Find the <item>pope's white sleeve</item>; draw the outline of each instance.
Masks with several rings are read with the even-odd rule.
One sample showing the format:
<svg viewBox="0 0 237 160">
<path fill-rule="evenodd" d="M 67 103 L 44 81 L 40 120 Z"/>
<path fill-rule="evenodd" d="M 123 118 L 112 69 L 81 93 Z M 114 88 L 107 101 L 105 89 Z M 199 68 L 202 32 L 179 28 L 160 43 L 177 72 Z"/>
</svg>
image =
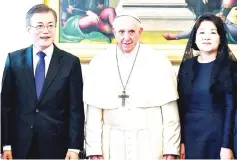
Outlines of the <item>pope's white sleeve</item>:
<svg viewBox="0 0 237 160">
<path fill-rule="evenodd" d="M 88 105 L 87 108 L 86 125 L 85 123 L 86 129 L 85 135 L 86 147 L 86 152 L 87 156 L 94 155 L 102 155 L 102 125 L 103 109 Z"/>
<path fill-rule="evenodd" d="M 178 110 L 177 101 L 172 101 L 166 104 L 161 107 L 162 111 L 163 121 L 163 153 L 164 155 L 167 154 L 179 155 L 180 153 L 180 142 L 181 138 L 180 127 L 179 115 Z"/>
</svg>

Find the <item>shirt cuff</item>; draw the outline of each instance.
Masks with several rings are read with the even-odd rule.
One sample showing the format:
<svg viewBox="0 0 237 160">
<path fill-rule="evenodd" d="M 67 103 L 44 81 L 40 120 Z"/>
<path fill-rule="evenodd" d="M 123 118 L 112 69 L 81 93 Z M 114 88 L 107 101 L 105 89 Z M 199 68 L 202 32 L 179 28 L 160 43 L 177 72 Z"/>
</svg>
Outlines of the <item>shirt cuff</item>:
<svg viewBox="0 0 237 160">
<path fill-rule="evenodd" d="M 3 146 L 3 151 L 10 150 L 11 150 L 11 145 L 7 145 Z"/>
<path fill-rule="evenodd" d="M 78 154 L 79 154 L 80 150 L 78 149 L 68 149 L 68 151 L 74 152 Z"/>
</svg>

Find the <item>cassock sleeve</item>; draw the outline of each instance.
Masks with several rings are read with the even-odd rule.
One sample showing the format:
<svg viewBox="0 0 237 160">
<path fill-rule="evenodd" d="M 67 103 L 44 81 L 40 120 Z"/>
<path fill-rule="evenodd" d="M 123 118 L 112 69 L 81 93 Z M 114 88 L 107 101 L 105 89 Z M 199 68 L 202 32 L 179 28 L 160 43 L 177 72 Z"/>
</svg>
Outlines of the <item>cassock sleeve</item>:
<svg viewBox="0 0 237 160">
<path fill-rule="evenodd" d="M 87 156 L 96 155 L 102 155 L 102 120 L 103 110 L 100 108 L 95 107 L 88 105 L 87 108 L 87 116 L 86 125 L 86 150 Z"/>
<path fill-rule="evenodd" d="M 172 101 L 166 104 L 161 107 L 162 111 L 163 121 L 163 155 L 167 155 L 170 154 L 175 155 L 179 155 L 180 153 L 180 141 L 181 137 L 180 130 L 180 125 L 179 116 L 178 112 L 177 101 Z"/>
</svg>

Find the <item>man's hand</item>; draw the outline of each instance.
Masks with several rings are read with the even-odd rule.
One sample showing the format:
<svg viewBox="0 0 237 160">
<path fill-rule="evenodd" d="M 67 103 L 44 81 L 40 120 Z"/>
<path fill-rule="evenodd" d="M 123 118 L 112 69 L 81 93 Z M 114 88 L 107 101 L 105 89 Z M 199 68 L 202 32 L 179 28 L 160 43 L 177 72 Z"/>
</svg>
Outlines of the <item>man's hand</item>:
<svg viewBox="0 0 237 160">
<path fill-rule="evenodd" d="M 175 160 L 177 156 L 175 155 L 163 155 L 163 159 L 166 160 Z"/>
<path fill-rule="evenodd" d="M 220 158 L 223 160 L 229 160 L 234 159 L 233 153 L 231 149 L 227 148 L 223 148 L 222 146 L 220 153 Z"/>
<path fill-rule="evenodd" d="M 4 160 L 9 159 L 7 160 L 12 160 L 13 159 L 12 156 L 12 151 L 10 150 L 4 150 L 2 155 L 2 159 Z"/>
<path fill-rule="evenodd" d="M 180 159 L 183 160 L 185 159 L 185 147 L 184 143 L 181 143 L 180 148 Z"/>
<path fill-rule="evenodd" d="M 102 160 L 104 158 L 100 155 L 92 155 L 94 156 L 89 156 L 89 159 L 94 160 Z"/>
<path fill-rule="evenodd" d="M 69 5 L 67 9 L 67 12 L 71 14 L 72 14 L 74 8 L 72 7 L 74 6 Z"/>
<path fill-rule="evenodd" d="M 78 153 L 70 151 L 68 151 L 65 158 L 67 160 L 78 160 L 79 158 Z"/>
</svg>

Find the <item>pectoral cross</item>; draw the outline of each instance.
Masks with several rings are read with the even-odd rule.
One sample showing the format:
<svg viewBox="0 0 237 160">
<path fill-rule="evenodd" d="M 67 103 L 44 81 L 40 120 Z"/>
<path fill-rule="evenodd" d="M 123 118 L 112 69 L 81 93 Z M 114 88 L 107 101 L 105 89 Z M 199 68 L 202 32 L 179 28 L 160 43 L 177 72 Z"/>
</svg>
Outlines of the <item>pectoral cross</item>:
<svg viewBox="0 0 237 160">
<path fill-rule="evenodd" d="M 125 105 L 126 98 L 129 98 L 129 95 L 127 95 L 125 90 L 121 92 L 123 93 L 117 97 L 122 98 L 122 107 L 126 106 Z"/>
</svg>

